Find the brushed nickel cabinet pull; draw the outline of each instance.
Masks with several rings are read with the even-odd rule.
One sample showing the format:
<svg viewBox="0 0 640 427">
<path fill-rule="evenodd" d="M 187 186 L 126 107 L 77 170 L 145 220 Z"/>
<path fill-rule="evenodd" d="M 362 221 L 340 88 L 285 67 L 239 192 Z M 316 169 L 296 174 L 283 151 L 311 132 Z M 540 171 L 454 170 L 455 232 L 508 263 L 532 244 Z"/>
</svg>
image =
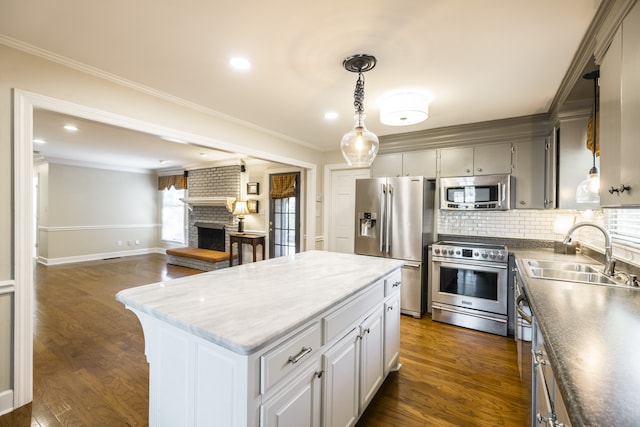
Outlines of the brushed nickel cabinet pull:
<svg viewBox="0 0 640 427">
<path fill-rule="evenodd" d="M 288 361 L 288 363 L 290 363 L 294 364 L 299 362 L 304 356 L 308 354 L 312 351 L 312 347 L 302 347 L 301 351 L 296 355 L 294 356 L 289 356 Z"/>
</svg>

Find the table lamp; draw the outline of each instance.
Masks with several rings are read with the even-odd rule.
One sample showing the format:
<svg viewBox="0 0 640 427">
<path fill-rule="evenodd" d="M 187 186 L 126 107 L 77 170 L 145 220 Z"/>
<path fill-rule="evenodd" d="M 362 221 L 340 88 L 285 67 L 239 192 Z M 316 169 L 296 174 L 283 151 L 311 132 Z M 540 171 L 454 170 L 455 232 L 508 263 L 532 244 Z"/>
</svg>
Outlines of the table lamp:
<svg viewBox="0 0 640 427">
<path fill-rule="evenodd" d="M 233 215 L 238 216 L 238 233 L 244 233 L 244 215 L 248 214 L 250 213 L 248 209 L 245 201 L 237 201 L 234 208 Z"/>
</svg>

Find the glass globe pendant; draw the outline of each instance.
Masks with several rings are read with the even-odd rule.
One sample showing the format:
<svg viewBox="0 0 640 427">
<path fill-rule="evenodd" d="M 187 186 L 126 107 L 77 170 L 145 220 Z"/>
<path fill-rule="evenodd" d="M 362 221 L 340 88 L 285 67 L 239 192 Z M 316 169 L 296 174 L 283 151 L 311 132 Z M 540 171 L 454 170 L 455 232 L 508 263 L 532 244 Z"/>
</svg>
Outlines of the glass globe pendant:
<svg viewBox="0 0 640 427">
<path fill-rule="evenodd" d="M 354 128 L 343 136 L 340 147 L 343 155 L 349 165 L 357 167 L 367 167 L 371 165 L 378 151 L 379 145 L 378 137 L 372 132 L 367 129 L 364 123 L 365 116 L 364 111 L 364 78 L 362 73 L 370 70 L 376 65 L 376 58 L 370 55 L 355 55 L 344 60 L 343 65 L 346 70 L 358 73 L 358 78 L 354 92 L 355 122 Z"/>
<path fill-rule="evenodd" d="M 343 136 L 340 147 L 344 157 L 349 165 L 358 167 L 371 165 L 377 153 L 379 146 L 379 141 L 377 136 L 372 132 L 367 129 L 364 123 L 365 114 L 356 114 L 354 128 Z"/>
</svg>

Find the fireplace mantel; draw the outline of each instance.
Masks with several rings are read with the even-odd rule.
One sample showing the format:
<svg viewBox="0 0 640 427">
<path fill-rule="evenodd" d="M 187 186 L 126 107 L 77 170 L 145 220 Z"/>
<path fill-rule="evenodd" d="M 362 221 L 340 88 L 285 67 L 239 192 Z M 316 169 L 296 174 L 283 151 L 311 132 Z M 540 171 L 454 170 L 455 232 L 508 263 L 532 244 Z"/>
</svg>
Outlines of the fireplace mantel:
<svg viewBox="0 0 640 427">
<path fill-rule="evenodd" d="M 180 200 L 185 203 L 190 210 L 191 210 L 193 206 L 225 206 L 230 213 L 233 212 L 233 205 L 236 199 L 233 197 L 188 197 L 180 199 Z"/>
</svg>

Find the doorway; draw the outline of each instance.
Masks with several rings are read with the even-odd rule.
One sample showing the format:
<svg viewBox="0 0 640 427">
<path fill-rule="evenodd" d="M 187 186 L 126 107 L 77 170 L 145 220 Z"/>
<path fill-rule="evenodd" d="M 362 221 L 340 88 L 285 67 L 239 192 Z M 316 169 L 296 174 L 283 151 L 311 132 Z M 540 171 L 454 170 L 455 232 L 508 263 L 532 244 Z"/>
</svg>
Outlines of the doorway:
<svg viewBox="0 0 640 427">
<path fill-rule="evenodd" d="M 269 251 L 270 257 L 275 257 L 286 256 L 300 251 L 300 172 L 269 174 L 269 186 L 270 190 L 269 197 Z"/>
</svg>

